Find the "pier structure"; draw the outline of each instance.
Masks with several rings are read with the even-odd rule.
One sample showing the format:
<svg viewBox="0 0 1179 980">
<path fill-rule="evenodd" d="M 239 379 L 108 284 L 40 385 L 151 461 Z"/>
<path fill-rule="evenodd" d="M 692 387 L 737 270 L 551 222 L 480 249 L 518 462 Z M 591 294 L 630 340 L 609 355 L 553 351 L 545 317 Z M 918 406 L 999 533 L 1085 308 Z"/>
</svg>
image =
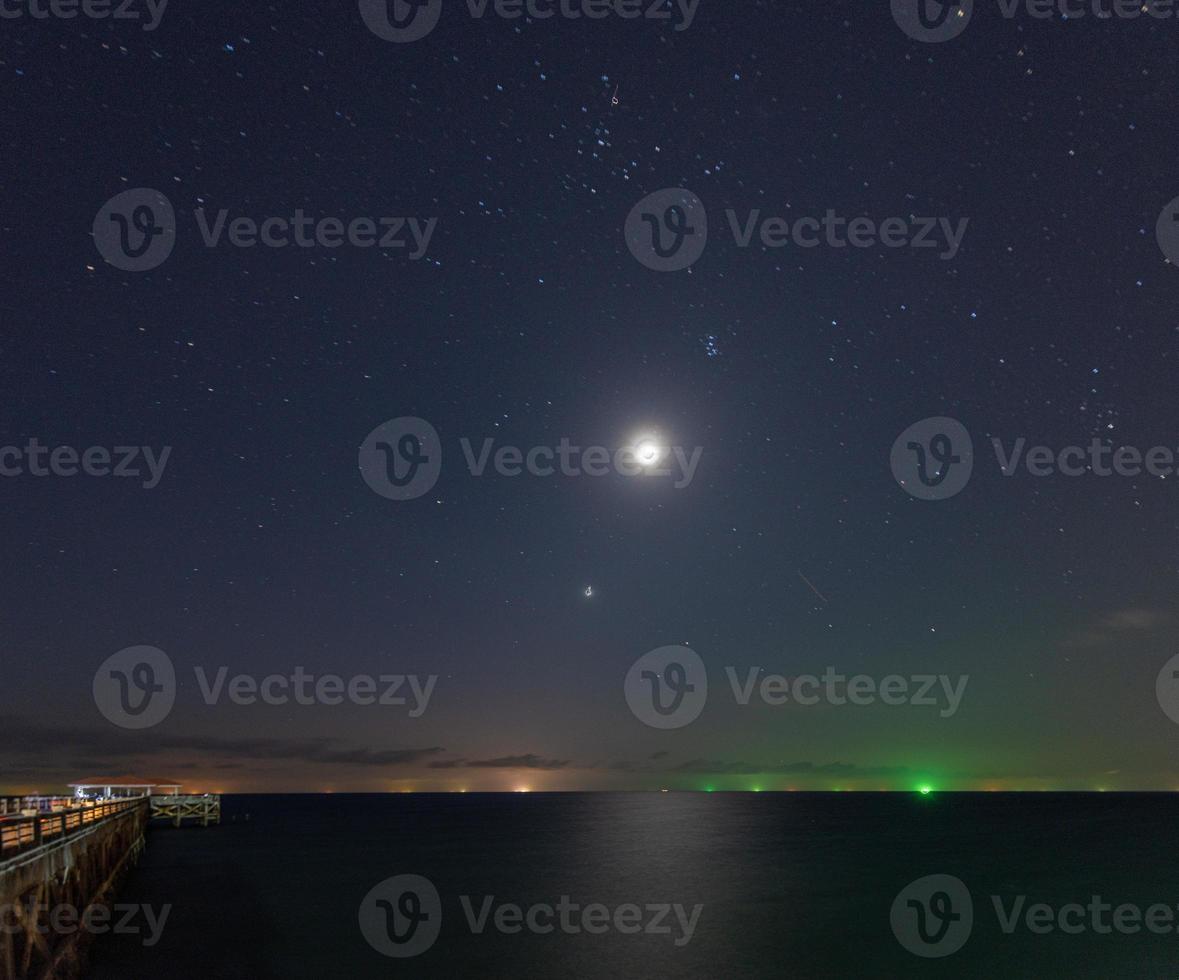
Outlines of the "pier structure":
<svg viewBox="0 0 1179 980">
<path fill-rule="evenodd" d="M 148 798 L 105 801 L 25 816 L 4 816 L 0 823 L 0 980 L 67 980 L 81 976 L 87 946 L 94 935 L 84 927 L 88 910 L 111 905 L 117 888 L 142 851 L 149 812 Z"/>
<path fill-rule="evenodd" d="M 173 796 L 154 796 L 150 798 L 150 819 L 166 818 L 177 828 L 187 821 L 193 821 L 206 827 L 212 824 L 219 824 L 221 820 L 221 801 L 219 795 L 204 795 L 196 796 L 177 795 Z"/>
<path fill-rule="evenodd" d="M 150 819 L 168 819 L 176 828 L 190 821 L 206 826 L 220 823 L 220 796 L 215 794 L 185 795 L 180 793 L 181 785 L 173 780 L 149 779 L 132 776 L 115 777 L 94 777 L 69 784 L 76 798 L 82 800 L 139 797 L 147 797 L 150 801 Z"/>
<path fill-rule="evenodd" d="M 38 796 L 0 797 L 0 980 L 77 980 L 83 973 L 88 947 L 98 929 L 86 927 L 92 921 L 108 922 L 116 891 L 144 848 L 146 830 L 154 820 L 166 820 L 178 827 L 187 822 L 207 826 L 220 822 L 220 796 L 151 792 L 157 785 L 179 790 L 178 784 L 134 781 L 105 780 L 72 784 L 73 796 Z"/>
</svg>

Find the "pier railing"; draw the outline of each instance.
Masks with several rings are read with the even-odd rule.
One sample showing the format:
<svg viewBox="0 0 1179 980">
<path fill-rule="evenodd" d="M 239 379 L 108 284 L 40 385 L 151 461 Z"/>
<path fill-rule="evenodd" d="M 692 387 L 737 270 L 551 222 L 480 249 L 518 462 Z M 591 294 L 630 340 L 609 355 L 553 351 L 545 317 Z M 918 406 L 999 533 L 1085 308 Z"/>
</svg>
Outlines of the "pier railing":
<svg viewBox="0 0 1179 980">
<path fill-rule="evenodd" d="M 179 827 L 187 821 L 197 822 L 206 827 L 212 824 L 221 824 L 221 796 L 216 794 L 197 795 L 152 796 L 151 801 L 150 817 L 154 820 L 162 818 L 171 821 L 175 827 Z"/>
<path fill-rule="evenodd" d="M 28 815 L 0 817 L 0 980 L 78 980 L 84 973 L 88 949 L 97 932 L 79 924 L 87 922 L 92 909 L 105 909 L 103 922 L 108 923 L 118 887 L 144 847 L 149 808 L 147 797 L 101 801 Z M 59 918 L 60 910 L 72 910 L 72 928 L 63 927 Z"/>
<path fill-rule="evenodd" d="M 65 838 L 86 829 L 94 824 L 148 804 L 147 798 L 134 798 L 109 800 L 81 806 L 52 810 L 32 816 L 0 816 L 0 860 L 6 859 L 28 849 Z"/>
<path fill-rule="evenodd" d="M 28 795 L 24 796 L 0 796 L 0 816 L 18 816 L 26 814 L 28 811 L 47 812 L 75 807 L 79 804 L 77 798 L 72 796 L 61 796 Z"/>
<path fill-rule="evenodd" d="M 119 887 L 145 846 L 145 830 L 153 817 L 167 818 L 177 826 L 194 820 L 205 826 L 220 822 L 220 796 L 144 796 L 80 803 L 76 798 L 46 797 L 0 797 L 0 980 L 77 980 L 84 974 L 89 945 L 96 934 L 88 928 L 65 929 L 55 924 L 56 910 L 73 909 L 78 913 L 76 921 L 86 922 L 92 908 L 106 908 L 106 923 Z"/>
</svg>

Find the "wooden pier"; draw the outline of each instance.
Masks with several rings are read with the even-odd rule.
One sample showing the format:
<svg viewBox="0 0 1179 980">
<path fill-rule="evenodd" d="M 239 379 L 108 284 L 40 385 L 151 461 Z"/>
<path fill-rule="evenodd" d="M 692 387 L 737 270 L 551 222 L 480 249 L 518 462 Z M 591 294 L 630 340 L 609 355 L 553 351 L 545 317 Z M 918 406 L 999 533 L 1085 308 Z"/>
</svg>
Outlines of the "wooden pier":
<svg viewBox="0 0 1179 980">
<path fill-rule="evenodd" d="M 80 976 L 91 935 L 76 926 L 82 912 L 96 906 L 110 906 L 114 893 L 143 848 L 149 805 L 146 798 L 108 801 L 28 816 L 0 817 L 0 976 L 0 980 L 66 980 Z M 61 909 L 77 910 L 72 930 L 61 927 Z"/>
<path fill-rule="evenodd" d="M 205 827 L 220 822 L 220 796 L 138 796 L 86 802 L 74 797 L 0 797 L 0 980 L 75 980 L 82 975 L 92 934 L 77 925 L 90 910 L 110 909 L 119 886 L 144 849 L 146 829 L 154 818 L 166 819 L 176 826 L 195 822 Z M 62 927 L 61 911 L 66 910 L 71 927 Z"/>
<path fill-rule="evenodd" d="M 195 821 L 206 827 L 212 823 L 219 824 L 221 819 L 220 796 L 205 795 L 203 796 L 154 796 L 150 798 L 150 815 L 152 819 L 165 818 L 172 822 L 175 827 L 180 827 L 185 820 Z"/>
</svg>

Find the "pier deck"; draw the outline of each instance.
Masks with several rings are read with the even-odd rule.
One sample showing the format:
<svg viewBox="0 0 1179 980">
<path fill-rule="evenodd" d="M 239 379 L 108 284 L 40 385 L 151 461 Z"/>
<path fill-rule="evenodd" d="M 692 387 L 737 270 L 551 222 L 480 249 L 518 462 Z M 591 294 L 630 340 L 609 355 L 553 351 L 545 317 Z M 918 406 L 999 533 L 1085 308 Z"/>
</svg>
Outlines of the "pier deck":
<svg viewBox="0 0 1179 980">
<path fill-rule="evenodd" d="M 220 823 L 221 815 L 220 796 L 212 795 L 202 796 L 152 796 L 150 815 L 152 819 L 163 818 L 169 819 L 175 827 L 180 827 L 183 822 L 189 820 L 198 822 L 203 826 Z"/>
<path fill-rule="evenodd" d="M 189 820 L 205 826 L 220 822 L 220 796 L 140 796 L 82 804 L 73 798 L 47 797 L 0 798 L 0 980 L 73 980 L 81 975 L 92 934 L 77 926 L 92 909 L 109 908 L 119 885 L 144 848 L 146 829 L 153 818 L 169 819 L 176 827 Z M 61 928 L 63 909 L 73 928 Z"/>
</svg>

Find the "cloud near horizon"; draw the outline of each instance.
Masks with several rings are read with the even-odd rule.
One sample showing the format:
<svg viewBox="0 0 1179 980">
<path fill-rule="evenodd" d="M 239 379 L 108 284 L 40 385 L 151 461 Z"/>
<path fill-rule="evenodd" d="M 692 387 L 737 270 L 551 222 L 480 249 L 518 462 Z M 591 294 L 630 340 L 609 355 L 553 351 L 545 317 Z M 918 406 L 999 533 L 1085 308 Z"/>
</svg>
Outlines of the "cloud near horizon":
<svg viewBox="0 0 1179 980">
<path fill-rule="evenodd" d="M 532 753 L 523 755 L 507 756 L 492 759 L 480 760 L 457 759 L 430 763 L 428 768 L 435 769 L 480 768 L 490 769 L 503 768 L 518 768 L 554 771 L 571 767 L 571 760 L 544 759 Z"/>
<path fill-rule="evenodd" d="M 12 716 L 0 716 L 0 754 L 7 761 L 20 754 L 35 757 L 51 745 L 55 752 L 69 751 L 77 754 L 65 765 L 56 764 L 51 767 L 36 761 L 23 761 L 15 766 L 5 766 L 6 773 L 22 768 L 27 772 L 56 771 L 69 767 L 98 771 L 105 768 L 113 772 L 124 766 L 117 760 L 161 755 L 169 751 L 196 751 L 215 756 L 257 761 L 292 761 L 363 766 L 396 766 L 416 763 L 446 751 L 440 746 L 380 749 L 341 746 L 339 739 L 325 738 L 291 739 L 259 738 L 229 738 L 151 733 L 151 744 L 145 747 L 135 733 L 96 728 L 54 727 Z M 174 764 L 175 769 L 194 764 Z M 225 763 L 213 768 L 226 768 Z"/>
<path fill-rule="evenodd" d="M 1074 648 L 1094 648 L 1106 645 L 1128 635 L 1146 633 L 1166 624 L 1169 619 L 1164 612 L 1146 608 L 1127 608 L 1109 613 L 1093 621 L 1066 638 L 1064 646 Z"/>
<path fill-rule="evenodd" d="M 204 770 L 208 772 L 248 770 L 251 763 L 287 761 L 371 768 L 396 768 L 425 764 L 426 769 L 438 772 L 462 770 L 526 770 L 552 772 L 597 772 L 655 776 L 674 775 L 787 775 L 848 778 L 901 777 L 912 774 L 907 767 L 865 766 L 850 763 L 801 761 L 768 764 L 751 761 L 695 758 L 672 764 L 667 750 L 650 753 L 642 761 L 622 760 L 579 763 L 569 759 L 551 758 L 532 752 L 488 758 L 436 758 L 447 750 L 440 746 L 378 749 L 344 744 L 333 738 L 280 739 L 270 738 L 230 738 L 152 733 L 150 745 L 145 747 L 137 733 L 75 726 L 55 727 L 13 716 L 0 716 L 0 759 L 5 777 L 32 779 L 68 772 L 107 775 L 125 771 L 131 759 L 141 760 L 134 765 L 180 771 Z M 209 757 L 207 764 L 166 757 L 184 752 L 203 753 Z M 49 747 L 65 762 L 47 763 L 41 760 Z"/>
</svg>

